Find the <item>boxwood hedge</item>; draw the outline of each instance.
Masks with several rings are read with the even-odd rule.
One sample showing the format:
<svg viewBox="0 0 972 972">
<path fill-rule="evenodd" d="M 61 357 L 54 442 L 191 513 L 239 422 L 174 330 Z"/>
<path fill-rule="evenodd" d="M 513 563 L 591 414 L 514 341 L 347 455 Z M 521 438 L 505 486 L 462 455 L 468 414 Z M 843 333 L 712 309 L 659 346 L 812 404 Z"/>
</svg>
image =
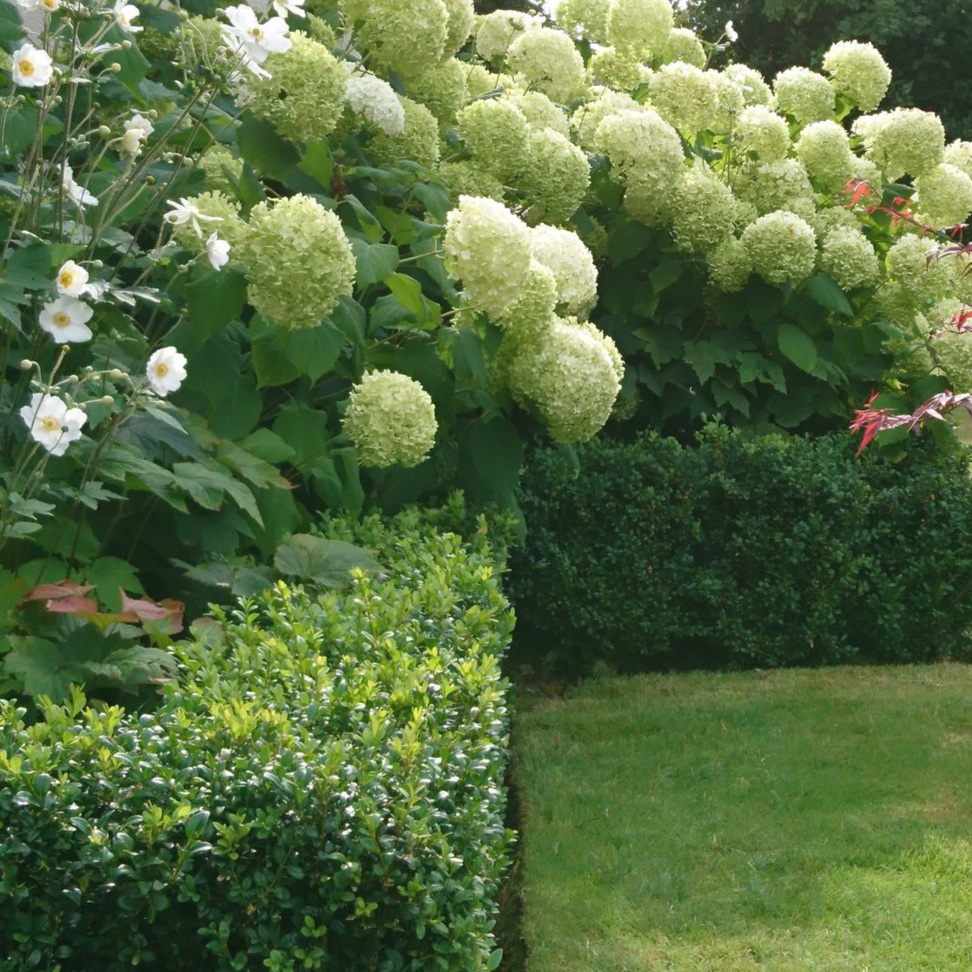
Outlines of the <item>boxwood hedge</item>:
<svg viewBox="0 0 972 972">
<path fill-rule="evenodd" d="M 503 777 L 507 731 L 506 686 L 498 667 L 512 631 L 512 615 L 498 588 L 494 557 L 481 532 L 467 544 L 453 534 L 432 534 L 411 514 L 386 527 L 373 518 L 357 529 L 331 524 L 336 534 L 367 541 L 384 570 L 377 574 L 356 573 L 348 588 L 317 594 L 281 585 L 196 628 L 195 637 L 177 647 L 181 675 L 156 713 L 140 715 L 88 707 L 79 691 L 65 706 L 44 705 L 43 720 L 31 725 L 9 701 L 0 706 L 0 969 L 115 972 L 135 965 L 152 970 L 331 970 L 480 972 L 499 960 L 492 937 L 497 888 L 510 838 L 503 825 Z"/>
</svg>

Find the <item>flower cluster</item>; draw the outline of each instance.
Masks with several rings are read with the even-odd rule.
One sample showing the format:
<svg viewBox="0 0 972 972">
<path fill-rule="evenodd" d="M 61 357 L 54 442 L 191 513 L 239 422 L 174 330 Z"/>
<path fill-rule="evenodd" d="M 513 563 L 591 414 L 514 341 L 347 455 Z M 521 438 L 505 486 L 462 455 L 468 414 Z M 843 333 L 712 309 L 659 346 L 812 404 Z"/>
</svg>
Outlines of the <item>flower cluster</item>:
<svg viewBox="0 0 972 972">
<path fill-rule="evenodd" d="M 846 130 L 833 120 L 812 123 L 804 128 L 796 144 L 796 154 L 813 180 L 825 191 L 837 192 L 851 179 L 854 169 L 854 159 Z"/>
<path fill-rule="evenodd" d="M 365 4 L 348 4 L 353 14 L 351 19 L 356 22 L 355 43 L 363 51 L 369 53 L 374 64 L 407 80 L 423 73 L 428 65 L 437 63 L 447 55 L 446 44 L 449 34 L 449 10 L 443 0 L 411 0 L 406 5 L 397 0 L 370 0 Z"/>
<path fill-rule="evenodd" d="M 526 117 L 514 103 L 506 99 L 484 99 L 474 101 L 460 112 L 457 118 L 457 130 L 467 149 L 480 164 L 498 178 L 505 181 L 514 179 L 524 166 L 529 127 Z"/>
<path fill-rule="evenodd" d="M 62 457 L 71 443 L 81 438 L 81 430 L 87 420 L 86 412 L 76 407 L 69 407 L 67 403 L 58 396 L 45 393 L 34 393 L 29 404 L 22 407 L 19 414 L 27 426 L 30 436 L 52 455 Z"/>
<path fill-rule="evenodd" d="M 397 137 L 405 128 L 405 114 L 402 102 L 389 83 L 373 74 L 365 72 L 358 72 L 349 76 L 346 82 L 343 96 L 352 112 L 360 115 L 368 122 L 387 135 Z"/>
<path fill-rule="evenodd" d="M 843 41 L 833 44 L 824 56 L 823 68 L 830 76 L 837 91 L 845 96 L 863 112 L 873 112 L 883 99 L 891 82 L 891 71 L 881 54 L 872 44 L 853 41 Z"/>
<path fill-rule="evenodd" d="M 522 32 L 511 43 L 507 59 L 510 68 L 524 85 L 545 94 L 555 102 L 567 104 L 585 90 L 585 69 L 583 61 L 572 40 L 562 31 L 544 28 Z"/>
<path fill-rule="evenodd" d="M 380 130 L 373 135 L 369 143 L 369 150 L 377 162 L 392 163 L 405 159 L 431 167 L 438 162 L 440 155 L 440 141 L 438 121 L 432 113 L 425 105 L 403 96 L 401 100 L 405 122 L 402 131 L 396 135 L 390 135 Z"/>
<path fill-rule="evenodd" d="M 762 216 L 744 229 L 741 239 L 752 262 L 752 269 L 770 283 L 781 284 L 788 282 L 794 285 L 804 282 L 813 273 L 816 257 L 816 238 L 812 227 L 792 212 L 777 211 Z"/>
<path fill-rule="evenodd" d="M 476 50 L 479 56 L 489 61 L 506 56 L 515 38 L 525 31 L 538 26 L 528 14 L 517 11 L 499 9 L 492 12 L 482 18 L 476 36 Z"/>
<path fill-rule="evenodd" d="M 532 256 L 553 273 L 556 286 L 556 301 L 563 306 L 567 314 L 584 317 L 593 307 L 597 299 L 597 272 L 591 253 L 576 234 L 568 230 L 540 223 L 532 230 L 529 242 Z"/>
<path fill-rule="evenodd" d="M 678 62 L 683 62 L 704 70 L 707 60 L 706 53 L 699 38 L 692 30 L 685 28 L 674 28 L 671 32 L 662 56 L 665 63 Z"/>
<path fill-rule="evenodd" d="M 527 142 L 527 156 L 515 182 L 530 202 L 525 218 L 532 224 L 540 222 L 563 223 L 570 219 L 583 202 L 590 182 L 590 170 L 587 156 L 565 136 L 550 128 L 530 131 Z"/>
<path fill-rule="evenodd" d="M 746 107 L 739 113 L 735 133 L 744 152 L 755 152 L 761 161 L 772 161 L 786 157 L 791 147 L 791 140 L 788 126 L 784 118 L 764 105 L 752 105 Z"/>
<path fill-rule="evenodd" d="M 688 137 L 711 127 L 715 120 L 719 107 L 719 90 L 712 74 L 684 62 L 674 62 L 663 66 L 652 75 L 650 82 L 650 94 L 652 106 L 666 122 Z"/>
<path fill-rule="evenodd" d="M 672 217 L 676 246 L 685 251 L 707 253 L 713 250 L 731 235 L 736 217 L 736 204 L 733 194 L 726 184 L 702 165 L 696 165 L 688 172 L 674 191 Z"/>
<path fill-rule="evenodd" d="M 814 122 L 832 119 L 835 100 L 835 90 L 827 78 L 806 68 L 794 67 L 780 72 L 773 81 L 773 88 L 778 108 L 804 125 Z"/>
<path fill-rule="evenodd" d="M 972 211 L 972 178 L 960 168 L 943 162 L 915 180 L 916 195 L 914 201 L 918 220 L 934 227 L 949 227 L 964 222 Z"/>
<path fill-rule="evenodd" d="M 873 285 L 879 280 L 880 268 L 878 258 L 870 241 L 857 229 L 835 228 L 823 238 L 820 250 L 820 265 L 825 272 L 829 273 L 843 290 L 849 291 L 859 287 Z"/>
<path fill-rule="evenodd" d="M 919 178 L 943 161 L 945 146 L 945 134 L 941 120 L 935 114 L 914 108 L 897 108 L 890 112 L 858 118 L 854 125 L 854 131 L 863 137 L 867 156 L 882 170 L 889 180 L 897 182 L 904 174 Z"/>
<path fill-rule="evenodd" d="M 668 42 L 674 23 L 673 9 L 668 0 L 614 0 L 609 9 L 607 17 L 607 40 L 619 51 L 628 52 L 641 59 L 647 60 L 664 50 Z"/>
</svg>

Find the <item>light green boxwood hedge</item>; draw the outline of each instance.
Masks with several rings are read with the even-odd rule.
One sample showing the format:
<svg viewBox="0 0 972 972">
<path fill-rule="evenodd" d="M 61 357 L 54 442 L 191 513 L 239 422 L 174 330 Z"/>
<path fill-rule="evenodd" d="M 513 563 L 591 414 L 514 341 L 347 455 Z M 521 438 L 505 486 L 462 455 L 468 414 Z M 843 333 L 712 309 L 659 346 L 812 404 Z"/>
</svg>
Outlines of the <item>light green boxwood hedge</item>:
<svg viewBox="0 0 972 972">
<path fill-rule="evenodd" d="M 349 587 L 317 596 L 281 585 L 196 629 L 196 638 L 177 647 L 182 674 L 156 713 L 145 715 L 87 709 L 80 692 L 64 706 L 47 705 L 42 722 L 29 726 L 10 702 L 0 704 L 0 970 L 112 972 L 133 967 L 169 972 L 269 969 L 477 972 L 495 967 L 499 958 L 491 932 L 510 833 L 505 830 L 503 777 L 508 727 L 505 683 L 498 668 L 514 622 L 498 587 L 494 555 L 481 532 L 468 544 L 455 535 L 433 533 L 412 513 L 387 528 L 373 518 L 357 529 L 332 524 L 332 534 L 365 542 L 385 569 L 379 574 L 357 573 Z"/>
</svg>

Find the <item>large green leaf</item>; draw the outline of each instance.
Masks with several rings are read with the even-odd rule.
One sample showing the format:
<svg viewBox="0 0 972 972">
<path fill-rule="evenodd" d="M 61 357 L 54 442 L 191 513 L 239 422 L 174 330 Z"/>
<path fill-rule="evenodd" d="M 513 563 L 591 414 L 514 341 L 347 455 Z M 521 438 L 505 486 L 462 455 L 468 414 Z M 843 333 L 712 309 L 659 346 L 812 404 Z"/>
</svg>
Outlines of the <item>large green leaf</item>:
<svg viewBox="0 0 972 972">
<path fill-rule="evenodd" d="M 356 263 L 356 281 L 358 288 L 362 289 L 382 281 L 396 270 L 399 260 L 399 253 L 397 247 L 381 243 L 369 243 L 361 239 L 354 238 L 350 240 Z"/>
<path fill-rule="evenodd" d="M 192 324 L 191 335 L 194 342 L 194 348 L 198 348 L 214 334 L 239 316 L 246 302 L 247 292 L 247 281 L 244 275 L 230 267 L 226 267 L 221 270 L 206 273 L 186 287 L 190 320 Z"/>
<path fill-rule="evenodd" d="M 513 505 L 514 494 L 524 457 L 523 442 L 514 425 L 508 419 L 496 418 L 487 423 L 475 423 L 463 430 L 460 437 L 460 464 L 464 486 L 475 499 L 487 501 L 493 500 L 507 506 Z"/>
<path fill-rule="evenodd" d="M 344 541 L 326 539 L 306 534 L 295 534 L 277 548 L 274 558 L 274 565 L 281 573 L 333 587 L 341 586 L 349 581 L 348 573 L 355 568 L 370 572 L 378 572 L 383 568 L 365 549 Z"/>
<path fill-rule="evenodd" d="M 812 338 L 803 330 L 795 324 L 785 322 L 779 326 L 777 333 L 780 352 L 804 372 L 811 373 L 816 366 L 818 358 L 817 348 Z"/>
<path fill-rule="evenodd" d="M 296 167 L 300 159 L 298 149 L 278 135 L 272 124 L 245 112 L 237 131 L 238 146 L 242 157 L 258 171 L 269 177 L 285 182 Z"/>
<path fill-rule="evenodd" d="M 846 317 L 853 317 L 854 311 L 852 306 L 845 293 L 832 277 L 824 273 L 818 273 L 807 283 L 807 292 L 820 307 Z"/>
</svg>

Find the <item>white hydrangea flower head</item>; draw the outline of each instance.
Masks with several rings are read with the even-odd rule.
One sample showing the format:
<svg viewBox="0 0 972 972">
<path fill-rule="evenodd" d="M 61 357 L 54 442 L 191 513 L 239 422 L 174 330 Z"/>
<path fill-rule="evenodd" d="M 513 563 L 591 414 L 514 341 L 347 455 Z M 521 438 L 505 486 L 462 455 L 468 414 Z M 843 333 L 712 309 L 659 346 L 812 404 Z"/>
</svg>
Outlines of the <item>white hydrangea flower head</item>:
<svg viewBox="0 0 972 972">
<path fill-rule="evenodd" d="M 237 248 L 237 254 L 247 271 L 249 303 L 264 317 L 288 329 L 315 327 L 333 311 L 341 296 L 351 294 L 356 268 L 352 249 L 339 218 L 311 197 L 300 194 L 271 203 L 258 203 L 251 212 L 247 230 Z"/>
<path fill-rule="evenodd" d="M 402 132 L 396 136 L 390 136 L 381 131 L 374 133 L 368 144 L 368 151 L 378 163 L 393 164 L 401 160 L 408 160 L 431 168 L 437 166 L 440 156 L 440 140 L 438 120 L 426 106 L 407 97 L 401 97 L 405 118 L 405 124 Z"/>
<path fill-rule="evenodd" d="M 836 205 L 818 209 L 814 214 L 812 219 L 808 220 L 812 225 L 819 240 L 825 237 L 834 230 L 840 229 L 860 232 L 860 224 L 857 216 L 851 209 L 844 205 Z"/>
<path fill-rule="evenodd" d="M 723 76 L 736 86 L 741 93 L 745 105 L 763 105 L 770 106 L 774 100 L 772 91 L 759 71 L 742 64 L 730 64 L 722 72 Z"/>
<path fill-rule="evenodd" d="M 591 252 L 576 234 L 569 230 L 541 223 L 532 229 L 530 236 L 530 246 L 533 257 L 552 272 L 555 282 L 557 303 L 563 306 L 567 314 L 584 318 L 593 308 L 597 300 L 597 271 Z"/>
<path fill-rule="evenodd" d="M 526 148 L 530 127 L 522 111 L 510 100 L 503 98 L 478 99 L 460 111 L 457 117 L 457 132 L 470 153 L 485 169 L 504 181 L 513 178 L 526 165 L 527 153 Z"/>
<path fill-rule="evenodd" d="M 708 256 L 708 263 L 710 280 L 717 289 L 725 293 L 734 293 L 743 289 L 753 272 L 753 263 L 746 246 L 740 239 L 728 238 Z"/>
<path fill-rule="evenodd" d="M 404 109 L 400 98 L 388 82 L 368 72 L 357 72 L 350 75 L 346 82 L 343 97 L 353 112 L 388 135 L 393 136 L 399 135 L 404 129 L 405 121 Z"/>
<path fill-rule="evenodd" d="M 447 57 L 451 57 L 461 50 L 471 35 L 475 25 L 475 14 L 473 0 L 444 0 L 448 15 L 446 40 L 443 54 Z"/>
<path fill-rule="evenodd" d="M 601 429 L 609 417 L 620 389 L 618 370 L 619 356 L 615 357 L 608 349 L 606 336 L 558 318 L 544 334 L 542 342 L 518 346 L 508 365 L 507 378 L 512 394 L 520 401 L 527 400 L 535 404 L 555 441 L 563 443 L 577 443 L 587 441 Z"/>
<path fill-rule="evenodd" d="M 88 342 L 94 335 L 87 324 L 93 315 L 92 307 L 77 298 L 65 295 L 47 303 L 42 307 L 39 317 L 39 327 L 50 335 L 56 344 Z"/>
<path fill-rule="evenodd" d="M 68 260 L 58 270 L 55 280 L 56 289 L 59 295 L 78 298 L 86 292 L 89 278 L 88 271 L 72 260 Z"/>
<path fill-rule="evenodd" d="M 958 262 L 945 259 L 930 259 L 938 247 L 934 239 L 909 233 L 893 244 L 888 251 L 885 258 L 886 275 L 889 281 L 898 284 L 918 301 L 938 299 L 953 292 Z"/>
<path fill-rule="evenodd" d="M 520 109 L 530 126 L 535 129 L 541 130 L 550 128 L 562 135 L 569 136 L 570 132 L 570 123 L 565 110 L 540 91 L 532 91 L 513 90 L 506 93 L 506 99 Z"/>
<path fill-rule="evenodd" d="M 343 430 L 353 442 L 359 462 L 364 466 L 384 468 L 398 464 L 404 467 L 413 467 L 424 461 L 434 446 L 437 424 L 432 398 L 416 380 L 396 371 L 380 370 L 366 373 L 350 392 L 348 407 L 343 419 Z"/>
<path fill-rule="evenodd" d="M 701 42 L 695 32 L 687 28 L 675 27 L 671 32 L 666 46 L 662 54 L 663 61 L 667 63 L 679 61 L 687 63 L 699 69 L 704 69 L 707 61 L 706 54 Z"/>
<path fill-rule="evenodd" d="M 443 0 L 409 0 L 408 4 L 397 0 L 371 0 L 351 18 L 356 23 L 355 46 L 361 51 L 371 55 L 372 62 L 386 72 L 393 72 L 406 80 L 421 74 L 429 65 L 437 63 L 447 55 L 446 44 L 449 33 L 449 10 Z"/>
<path fill-rule="evenodd" d="M 49 54 L 29 43 L 25 43 L 12 54 L 12 68 L 11 72 L 13 81 L 17 86 L 36 88 L 43 87 L 50 83 L 53 76 L 53 60 Z"/>
<path fill-rule="evenodd" d="M 733 132 L 739 115 L 747 106 L 741 87 L 720 71 L 708 70 L 704 73 L 709 79 L 716 91 L 718 108 L 712 127 L 712 132 L 727 134 Z"/>
<path fill-rule="evenodd" d="M 173 347 L 169 346 L 156 350 L 148 360 L 146 368 L 146 377 L 152 391 L 160 397 L 165 397 L 179 388 L 187 375 L 186 364 L 187 358 Z"/>
<path fill-rule="evenodd" d="M 540 24 L 530 15 L 517 11 L 500 9 L 483 16 L 480 20 L 476 36 L 476 50 L 479 56 L 489 62 L 497 58 L 505 58 L 514 40 L 525 31 L 539 28 Z"/>
<path fill-rule="evenodd" d="M 676 245 L 679 249 L 689 252 L 710 253 L 732 236 L 736 212 L 735 199 L 729 187 L 703 164 L 697 164 L 686 172 L 673 194 L 672 223 Z"/>
<path fill-rule="evenodd" d="M 795 286 L 809 278 L 813 272 L 816 259 L 816 236 L 811 226 L 794 213 L 780 210 L 762 216 L 743 230 L 741 240 L 748 252 L 754 271 L 769 283 L 778 284 L 789 282 Z"/>
<path fill-rule="evenodd" d="M 291 141 L 307 143 L 325 139 L 335 128 L 343 113 L 348 79 L 342 65 L 325 46 L 299 31 L 292 31 L 289 40 L 290 46 L 284 51 L 270 54 L 265 60 L 267 77 L 259 77 L 246 81 L 247 108 L 256 116 L 271 123 L 278 133 Z"/>
<path fill-rule="evenodd" d="M 755 152 L 761 162 L 773 161 L 786 158 L 792 144 L 786 119 L 765 105 L 752 105 L 744 108 L 738 115 L 736 126 L 736 134 L 743 152 Z"/>
<path fill-rule="evenodd" d="M 912 201 L 919 221 L 936 228 L 950 227 L 965 222 L 972 211 L 972 178 L 958 167 L 944 162 L 915 180 L 916 195 Z"/>
<path fill-rule="evenodd" d="M 466 160 L 441 162 L 438 168 L 439 174 L 450 190 L 450 198 L 455 201 L 462 195 L 487 197 L 502 202 L 505 197 L 505 188 L 502 182 L 476 162 Z"/>
<path fill-rule="evenodd" d="M 524 217 L 531 226 L 543 221 L 558 224 L 568 221 L 582 204 L 590 184 L 590 166 L 586 154 L 565 136 L 551 129 L 530 130 L 527 141 L 527 154 L 523 169 L 513 183 L 530 202 Z"/>
<path fill-rule="evenodd" d="M 649 60 L 654 54 L 660 54 L 665 48 L 674 25 L 674 16 L 672 7 L 668 0 L 614 0 L 609 10 L 607 20 L 607 40 L 619 51 L 632 53 L 640 59 Z"/>
<path fill-rule="evenodd" d="M 585 38 L 594 44 L 607 45 L 607 23 L 611 0 L 563 0 L 557 8 L 556 17 L 559 26 L 575 39 Z"/>
<path fill-rule="evenodd" d="M 943 161 L 958 168 L 972 178 L 972 141 L 956 140 L 945 147 Z"/>
<path fill-rule="evenodd" d="M 480 62 L 465 63 L 466 75 L 466 81 L 470 100 L 483 97 L 488 94 L 496 92 L 501 89 L 509 89 L 513 84 L 513 79 L 506 75 L 492 73 Z"/>
<path fill-rule="evenodd" d="M 752 203 L 761 215 L 780 210 L 802 213 L 812 213 L 816 208 L 814 191 L 807 171 L 800 159 L 786 158 L 769 162 L 750 164 L 741 168 L 734 184 L 735 191 L 742 200 Z"/>
<path fill-rule="evenodd" d="M 890 112 L 858 118 L 853 130 L 863 137 L 867 157 L 877 165 L 891 181 L 899 181 L 905 174 L 918 178 L 936 167 L 944 159 L 945 141 L 944 126 L 936 114 L 913 108 L 897 108 Z"/>
<path fill-rule="evenodd" d="M 570 117 L 571 130 L 575 133 L 576 141 L 585 151 L 594 152 L 600 150 L 596 138 L 597 129 L 603 120 L 610 115 L 623 111 L 639 112 L 645 109 L 628 94 L 614 90 L 609 87 L 595 89 L 595 98 L 578 106 Z"/>
<path fill-rule="evenodd" d="M 549 329 L 555 319 L 557 299 L 557 282 L 553 272 L 539 261 L 532 258 L 525 274 L 524 282 L 516 301 L 491 318 L 493 322 L 505 330 L 515 343 L 542 341 L 541 334 Z"/>
<path fill-rule="evenodd" d="M 714 75 L 685 62 L 677 62 L 664 65 L 652 75 L 649 88 L 652 107 L 673 127 L 687 136 L 692 136 L 711 127 L 714 123 L 719 107 L 719 90 L 714 81 Z"/>
<path fill-rule="evenodd" d="M 634 90 L 643 84 L 649 83 L 653 73 L 651 69 L 630 52 L 622 52 L 611 46 L 606 46 L 593 52 L 588 62 L 587 68 L 588 82 L 595 87 L 605 86 L 617 93 Z"/>
<path fill-rule="evenodd" d="M 841 41 L 832 45 L 824 56 L 823 69 L 830 75 L 837 92 L 844 95 L 863 112 L 873 112 L 886 95 L 893 74 L 880 52 L 870 43 L 853 41 Z"/>
<path fill-rule="evenodd" d="M 857 229 L 845 228 L 835 228 L 824 236 L 820 249 L 820 268 L 831 275 L 843 290 L 848 291 L 864 286 L 871 286 L 878 282 L 880 275 L 880 267 L 878 258 L 873 246 L 864 234 Z"/>
<path fill-rule="evenodd" d="M 41 393 L 34 393 L 29 404 L 22 407 L 19 412 L 22 419 L 27 426 L 31 437 L 53 456 L 60 456 L 64 454 L 71 442 L 78 440 L 81 436 L 81 429 L 86 421 L 86 415 L 80 408 L 70 407 L 58 396 Z"/>
<path fill-rule="evenodd" d="M 803 67 L 793 67 L 780 72 L 773 81 L 773 89 L 778 109 L 791 116 L 802 125 L 833 118 L 835 106 L 835 90 L 829 80 L 824 76 Z"/>
<path fill-rule="evenodd" d="M 479 197 L 461 196 L 458 207 L 450 211 L 447 217 L 443 248 L 454 276 L 461 281 L 466 301 L 491 316 L 498 316 L 515 303 L 527 281 L 531 257 L 529 227 L 502 204 L 492 199 Z"/>
<path fill-rule="evenodd" d="M 640 181 L 656 182 L 660 189 L 670 188 L 677 181 L 685 164 L 684 150 L 677 131 L 654 110 L 642 108 L 638 110 L 619 110 L 606 115 L 597 127 L 594 140 L 597 150 L 610 157 L 612 168 L 624 180 L 633 172 L 637 172 Z"/>
<path fill-rule="evenodd" d="M 545 94 L 557 103 L 568 104 L 586 91 L 585 65 L 582 58 L 569 36 L 562 31 L 544 27 L 534 30 L 525 31 L 516 36 L 510 46 L 507 61 L 509 68 L 520 82 Z"/>
<path fill-rule="evenodd" d="M 807 125 L 802 131 L 796 143 L 796 153 L 814 182 L 827 192 L 839 192 L 854 175 L 854 159 L 848 135 L 844 127 L 831 119 Z"/>
<path fill-rule="evenodd" d="M 469 91 L 466 78 L 467 74 L 467 65 L 452 56 L 435 65 L 428 67 L 426 71 L 412 80 L 409 85 L 409 98 L 423 104 L 429 109 L 439 122 L 442 133 L 454 126 L 458 112 L 469 102 Z"/>
</svg>

